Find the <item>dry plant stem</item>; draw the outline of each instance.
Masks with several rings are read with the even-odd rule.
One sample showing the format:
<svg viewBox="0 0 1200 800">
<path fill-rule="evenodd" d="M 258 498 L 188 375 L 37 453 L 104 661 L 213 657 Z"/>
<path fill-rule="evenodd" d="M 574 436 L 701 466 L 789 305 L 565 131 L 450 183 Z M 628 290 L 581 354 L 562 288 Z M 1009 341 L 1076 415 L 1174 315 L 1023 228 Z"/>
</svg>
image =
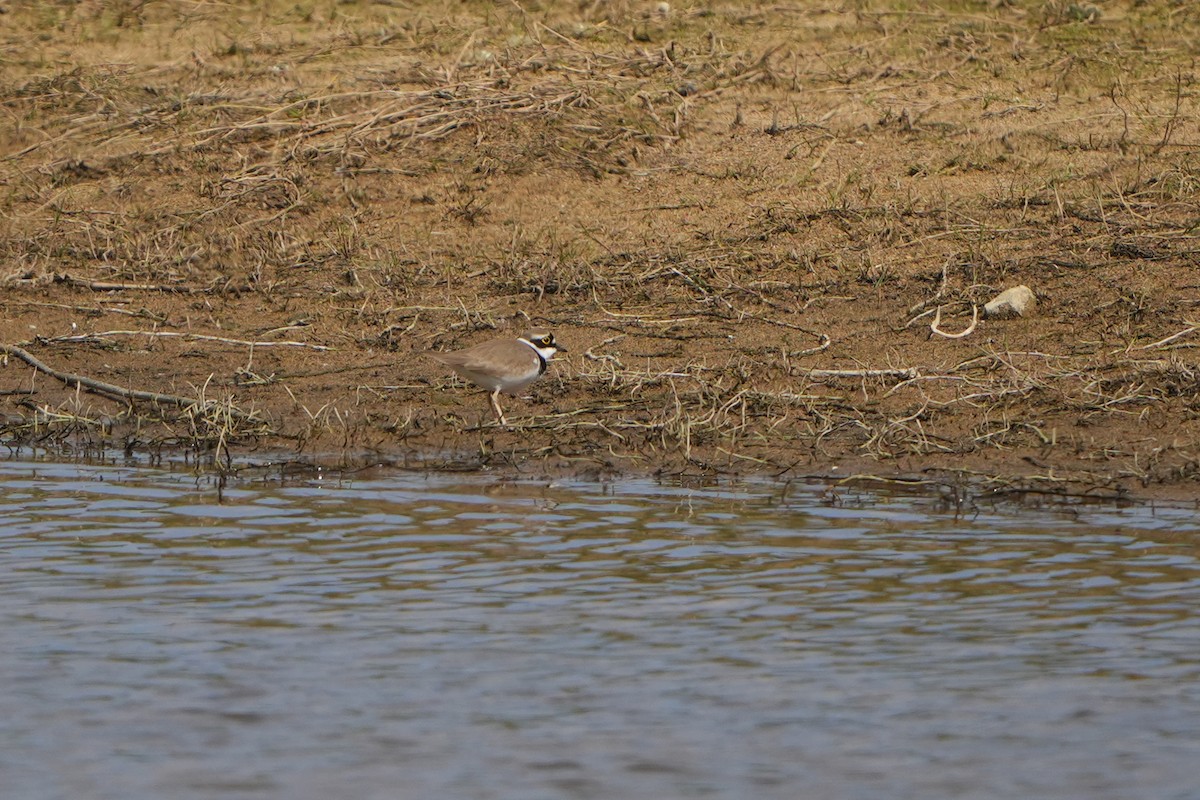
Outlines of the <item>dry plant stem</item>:
<svg viewBox="0 0 1200 800">
<path fill-rule="evenodd" d="M 73 311 L 82 314 L 95 315 L 109 313 L 126 315 L 132 317 L 147 318 L 162 324 L 166 322 L 166 318 L 143 309 L 133 310 L 101 306 L 92 307 L 67 304 L 31 301 L 10 301 L 13 305 L 32 307 L 56 308 Z"/>
<path fill-rule="evenodd" d="M 915 368 L 900 368 L 898 369 L 813 369 L 804 371 L 805 376 L 812 378 L 896 378 L 904 380 L 909 380 L 919 377 L 919 371 Z"/>
<path fill-rule="evenodd" d="M 0 344 L 0 353 L 11 355 L 25 362 L 39 371 L 54 378 L 71 387 L 83 388 L 111 398 L 126 400 L 136 400 L 185 408 L 194 407 L 201 407 L 205 404 L 195 398 L 127 388 L 79 375 L 59 371 L 49 366 L 18 346 Z M 231 408 L 227 410 L 231 415 L 242 418 L 249 417 L 243 412 Z"/>
<path fill-rule="evenodd" d="M 83 342 L 111 336 L 143 336 L 159 338 L 179 338 L 185 341 L 210 341 L 229 344 L 242 345 L 258 348 L 265 347 L 301 347 L 321 351 L 334 349 L 326 346 L 294 341 L 253 341 L 199 334 L 177 332 L 120 330 L 111 330 L 87 334 L 81 334 L 49 338 L 44 341 L 58 343 Z"/>
<path fill-rule="evenodd" d="M 241 291 L 250 291 L 250 286 L 204 288 L 176 285 L 126 283 L 116 282 L 92 281 L 76 278 L 67 274 L 55 276 L 53 281 L 96 291 L 149 291 L 184 294 L 201 294 L 208 293 L 218 290 Z"/>
<path fill-rule="evenodd" d="M 828 335 L 823 333 L 819 335 L 819 344 L 815 347 L 788 354 L 791 357 L 800 357 L 815 354 L 824 351 L 830 347 L 832 340 Z"/>
<path fill-rule="evenodd" d="M 867 473 L 857 473 L 838 480 L 835 485 L 839 486 L 858 483 L 874 483 L 903 486 L 920 486 L 941 487 L 945 486 L 946 482 L 919 478 L 891 477 Z"/>
<path fill-rule="evenodd" d="M 924 300 L 908 309 L 908 315 L 918 315 L 911 320 L 909 324 L 922 317 L 927 313 L 927 309 L 939 301 L 945 292 L 948 281 L 948 264 L 943 263 L 941 271 L 941 278 L 939 286 L 933 297 Z"/>
<path fill-rule="evenodd" d="M 1148 350 L 1162 347 L 1188 335 L 1200 329 L 1200 326 L 1194 324 L 1189 322 L 1189 327 L 1181 331 L 1152 343 L 1136 347 L 1128 348 L 1126 352 L 1141 350 Z"/>
<path fill-rule="evenodd" d="M 930 327 L 932 333 L 946 338 L 955 339 L 964 338 L 974 332 L 977 326 L 978 318 L 978 306 L 972 304 L 972 310 L 973 314 L 971 323 L 968 328 L 958 333 L 948 333 L 943 331 L 938 327 L 941 321 L 941 308 L 938 307 L 934 320 L 931 322 Z"/>
</svg>

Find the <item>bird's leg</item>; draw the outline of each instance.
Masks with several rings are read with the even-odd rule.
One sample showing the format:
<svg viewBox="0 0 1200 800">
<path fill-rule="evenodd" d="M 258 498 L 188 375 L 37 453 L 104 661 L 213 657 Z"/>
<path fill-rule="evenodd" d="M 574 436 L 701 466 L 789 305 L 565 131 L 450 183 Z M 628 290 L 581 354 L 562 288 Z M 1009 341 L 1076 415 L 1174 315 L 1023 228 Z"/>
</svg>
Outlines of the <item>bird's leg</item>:
<svg viewBox="0 0 1200 800">
<path fill-rule="evenodd" d="M 498 401 L 500 391 L 497 390 L 489 394 L 489 397 L 492 407 L 496 414 L 498 421 L 501 426 L 507 427 L 508 424 L 504 416 Z"/>
</svg>

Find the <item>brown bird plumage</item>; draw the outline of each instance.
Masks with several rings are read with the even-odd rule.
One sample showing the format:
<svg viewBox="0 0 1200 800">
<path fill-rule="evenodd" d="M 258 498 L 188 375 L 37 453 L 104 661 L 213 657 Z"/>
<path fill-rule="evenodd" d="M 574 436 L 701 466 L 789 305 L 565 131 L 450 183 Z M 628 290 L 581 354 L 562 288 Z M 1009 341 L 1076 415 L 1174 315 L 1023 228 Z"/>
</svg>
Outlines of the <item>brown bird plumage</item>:
<svg viewBox="0 0 1200 800">
<path fill-rule="evenodd" d="M 515 394 L 530 384 L 545 372 L 549 360 L 555 353 L 567 350 L 555 342 L 553 334 L 535 329 L 518 338 L 493 340 L 457 351 L 444 352 L 432 351 L 428 354 L 464 378 L 489 391 L 491 405 L 500 424 L 508 425 L 498 402 L 499 393 Z"/>
</svg>

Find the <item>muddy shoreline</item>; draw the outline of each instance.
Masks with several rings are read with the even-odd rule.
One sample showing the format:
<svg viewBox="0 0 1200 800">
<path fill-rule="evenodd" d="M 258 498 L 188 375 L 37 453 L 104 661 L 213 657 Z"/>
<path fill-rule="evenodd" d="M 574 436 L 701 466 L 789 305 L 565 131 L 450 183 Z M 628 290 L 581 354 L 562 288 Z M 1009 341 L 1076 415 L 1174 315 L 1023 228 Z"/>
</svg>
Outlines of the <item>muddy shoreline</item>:
<svg viewBox="0 0 1200 800">
<path fill-rule="evenodd" d="M 1200 32 L 1200 13 L 1168 4 L 1117 3 L 1076 19 L 1064 5 L 969 4 L 924 16 L 897 14 L 888 3 L 785 10 L 771 4 L 502 8 L 490 3 L 385 5 L 367 3 L 251 4 L 215 10 L 166 1 L 125 9 L 85 4 L 7 9 L 0 128 L 0 342 L 10 348 L 0 371 L 0 437 L 10 446 L 208 454 L 214 464 L 264 453 L 342 469 L 376 463 L 471 468 L 578 475 L 743 476 L 870 475 L 995 491 L 1052 492 L 1083 496 L 1195 499 L 1200 471 L 1200 324 L 1198 112 L 1190 44 Z M 495 427 L 485 397 L 423 354 L 517 334 L 536 323 L 570 347 L 523 398 L 505 402 L 510 428 Z M 996 293 L 1022 283 L 1037 295 L 1036 315 L 975 320 Z"/>
</svg>

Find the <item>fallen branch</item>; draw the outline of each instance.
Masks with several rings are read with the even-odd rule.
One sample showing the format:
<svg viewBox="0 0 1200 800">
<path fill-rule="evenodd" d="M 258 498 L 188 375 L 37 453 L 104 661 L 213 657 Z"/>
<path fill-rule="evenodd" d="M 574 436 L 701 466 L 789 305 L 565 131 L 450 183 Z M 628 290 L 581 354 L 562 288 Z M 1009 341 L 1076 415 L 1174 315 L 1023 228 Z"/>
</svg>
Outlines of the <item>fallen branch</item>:
<svg viewBox="0 0 1200 800">
<path fill-rule="evenodd" d="M 939 306 L 930 327 L 932 333 L 946 338 L 955 339 L 963 338 L 971 334 L 976 328 L 978 320 L 978 306 L 972 303 L 972 321 L 968 328 L 958 333 L 948 333 L 941 330 L 938 327 L 941 321 L 941 307 Z"/>
<path fill-rule="evenodd" d="M 82 388 L 114 399 L 143 401 L 157 404 L 177 406 L 183 408 L 205 408 L 213 403 L 189 397 L 140 390 L 130 389 L 84 376 L 59 371 L 49 366 L 18 346 L 0 344 L 0 353 L 11 355 L 25 362 L 39 371 L 54 378 L 71 387 Z M 229 406 L 228 411 L 232 416 L 248 420 L 252 415 Z"/>
</svg>

